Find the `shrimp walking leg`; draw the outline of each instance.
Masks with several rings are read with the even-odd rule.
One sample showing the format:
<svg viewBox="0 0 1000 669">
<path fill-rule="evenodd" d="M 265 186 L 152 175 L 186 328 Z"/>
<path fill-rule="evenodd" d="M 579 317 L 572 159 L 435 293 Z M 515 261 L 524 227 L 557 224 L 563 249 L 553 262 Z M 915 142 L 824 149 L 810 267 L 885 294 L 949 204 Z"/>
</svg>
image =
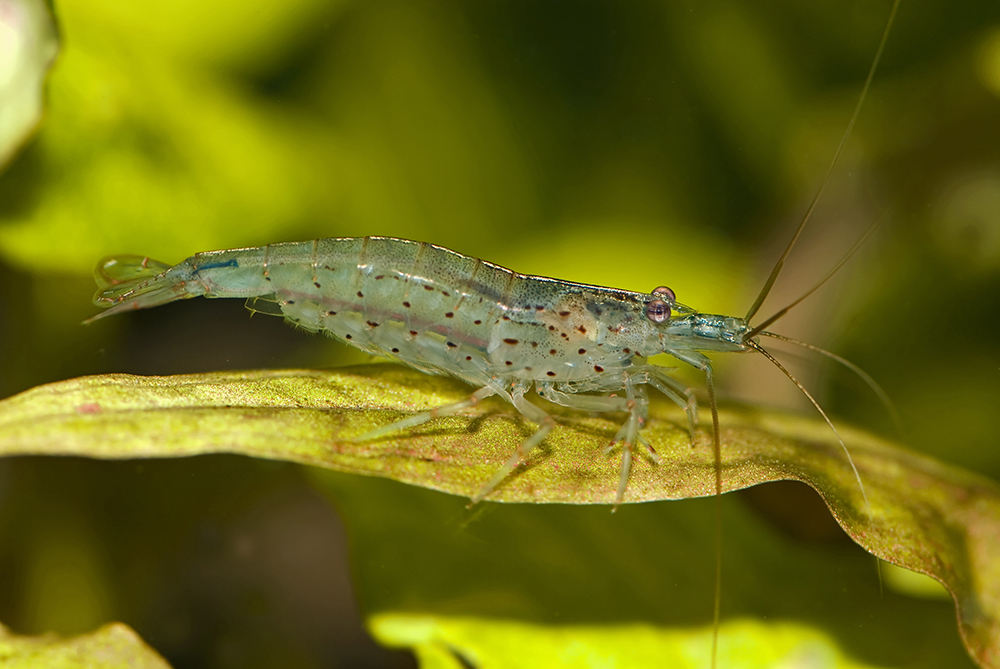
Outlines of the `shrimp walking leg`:
<svg viewBox="0 0 1000 669">
<path fill-rule="evenodd" d="M 368 441 L 399 431 L 414 427 L 439 417 L 453 415 L 469 408 L 476 406 L 481 400 L 493 395 L 498 394 L 497 389 L 492 386 L 486 386 L 473 393 L 465 400 L 439 406 L 427 411 L 372 430 L 350 439 L 350 441 L 357 442 Z"/>
<path fill-rule="evenodd" d="M 520 381 L 515 384 L 510 396 L 512 403 L 521 414 L 538 425 L 538 429 L 518 447 L 486 485 L 471 499 L 469 507 L 481 501 L 506 479 L 507 477 L 548 434 L 555 425 L 555 420 L 543 410 L 524 398 L 524 394 L 531 387 L 529 382 Z"/>
<path fill-rule="evenodd" d="M 676 379 L 662 372 L 662 370 L 652 365 L 648 365 L 631 375 L 635 383 L 647 384 L 655 388 L 670 399 L 686 412 L 690 440 L 692 447 L 695 443 L 695 436 L 698 423 L 697 406 L 697 399 L 692 389 Z"/>
</svg>

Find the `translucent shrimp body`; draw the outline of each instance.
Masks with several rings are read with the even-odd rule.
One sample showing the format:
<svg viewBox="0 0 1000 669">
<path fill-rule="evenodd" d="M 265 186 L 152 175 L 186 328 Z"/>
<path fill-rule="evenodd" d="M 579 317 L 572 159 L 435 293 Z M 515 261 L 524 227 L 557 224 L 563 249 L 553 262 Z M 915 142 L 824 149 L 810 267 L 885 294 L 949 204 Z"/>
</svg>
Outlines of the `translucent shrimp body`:
<svg viewBox="0 0 1000 669">
<path fill-rule="evenodd" d="M 645 386 L 653 386 L 687 411 L 692 438 L 697 417 L 693 392 L 645 359 L 662 351 L 712 374 L 709 360 L 700 351 L 745 351 L 749 326 L 740 318 L 701 314 L 677 302 L 669 288 L 640 293 L 519 274 L 499 266 L 426 243 L 380 237 L 320 240 L 200 253 L 172 267 L 136 255 L 104 259 L 95 271 L 100 288 L 93 301 L 108 310 L 92 319 L 196 296 L 246 298 L 251 311 L 281 315 L 304 330 L 326 333 L 363 350 L 392 357 L 428 373 L 454 376 L 478 388 L 469 398 L 361 435 L 365 440 L 469 408 L 483 398 L 498 394 L 539 426 L 472 501 L 486 497 L 552 429 L 555 421 L 543 410 L 523 397 L 534 387 L 547 401 L 584 411 L 628 413 L 628 417 L 612 443 L 622 443 L 622 463 L 615 505 L 623 502 L 635 444 L 649 409 Z"/>
</svg>

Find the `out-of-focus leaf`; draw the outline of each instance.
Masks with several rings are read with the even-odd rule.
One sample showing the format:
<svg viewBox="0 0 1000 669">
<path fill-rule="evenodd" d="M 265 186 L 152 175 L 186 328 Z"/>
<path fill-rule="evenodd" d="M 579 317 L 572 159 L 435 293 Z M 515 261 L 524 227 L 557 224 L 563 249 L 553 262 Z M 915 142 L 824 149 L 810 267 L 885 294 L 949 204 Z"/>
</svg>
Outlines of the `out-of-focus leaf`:
<svg viewBox="0 0 1000 669">
<path fill-rule="evenodd" d="M 4 166 L 34 129 L 42 116 L 42 84 L 58 50 L 58 40 L 52 18 L 43 0 L 0 0 L 0 169 Z"/>
<path fill-rule="evenodd" d="M 544 625 L 514 621 L 437 616 L 419 616 L 403 613 L 383 613 L 369 618 L 369 627 L 376 638 L 387 646 L 412 648 L 424 669 L 461 669 L 470 665 L 483 669 L 506 667 L 538 667 L 587 668 L 617 666 L 640 668 L 663 667 L 701 669 L 710 665 L 711 629 L 664 629 L 646 624 L 626 624 L 615 626 Z M 730 669 L 808 666 L 817 669 L 860 669 L 874 666 L 854 661 L 845 656 L 827 636 L 805 626 L 792 624 L 767 625 L 756 621 L 733 621 L 721 628 L 718 665 Z"/>
<path fill-rule="evenodd" d="M 168 663 L 158 654 L 146 645 L 134 631 L 124 624 L 114 623 L 103 627 L 91 633 L 65 639 L 50 635 L 31 637 L 14 635 L 0 625 L 0 663 L 6 669 L 169 669 Z"/>
<path fill-rule="evenodd" d="M 415 617 L 517 622 L 542 628 L 553 626 L 611 630 L 639 624 L 691 632 L 691 646 L 704 656 L 712 641 L 702 633 L 711 625 L 715 584 L 714 543 L 722 533 L 721 643 L 728 643 L 732 620 L 756 620 L 763 626 L 794 624 L 822 631 L 848 656 L 868 664 L 922 669 L 973 668 L 955 627 L 953 608 L 940 602 L 919 601 L 890 592 L 881 596 L 873 558 L 843 536 L 830 536 L 832 543 L 817 545 L 784 534 L 746 504 L 747 494 L 723 496 L 721 530 L 715 518 L 717 500 L 710 498 L 628 505 L 612 515 L 604 505 L 488 504 L 466 510 L 466 500 L 389 480 L 351 476 L 312 467 L 308 472 L 317 489 L 332 500 L 348 528 L 353 557 L 353 573 L 363 610 L 371 615 L 403 613 Z M 761 492 L 798 491 L 799 495 L 782 497 L 787 503 L 823 506 L 819 497 L 800 483 L 766 485 Z"/>
<path fill-rule="evenodd" d="M 194 18 L 167 4 L 152 16 L 143 16 L 140 4 L 68 0 L 58 4 L 60 27 L 70 38 L 50 79 L 48 120 L 25 162 L 12 167 L 0 185 L 0 200 L 4 201 L 0 231 L 0 252 L 13 263 L 32 268 L 41 262 L 63 271 L 88 272 L 96 258 L 117 251 L 151 248 L 173 260 L 200 249 L 225 246 L 223 230 L 239 220 L 244 242 L 279 239 L 283 230 L 311 220 L 318 200 L 336 201 L 338 160 L 329 143 L 331 136 L 316 120 L 253 91 L 234 75 L 197 59 L 235 58 L 238 51 L 254 63 L 262 49 L 271 52 L 293 38 L 292 24 L 307 24 L 325 10 L 314 0 L 288 3 L 285 20 L 261 26 L 257 3 L 228 3 Z M 216 47 L 197 48 L 198 39 L 216 41 Z M 181 24 L 202 24 L 175 35 Z M 148 49 L 155 42 L 171 49 Z M 215 12 L 229 12 L 222 19 Z"/>
<path fill-rule="evenodd" d="M 0 402 L 0 454 L 70 454 L 109 458 L 181 456 L 212 452 L 227 452 L 300 462 L 348 472 L 376 475 L 465 496 L 473 495 L 533 428 L 497 401 L 487 401 L 468 416 L 443 418 L 396 437 L 359 444 L 347 440 L 373 427 L 466 396 L 467 386 L 392 366 L 375 366 L 331 372 L 267 371 L 164 377 L 94 376 L 43 386 Z M 892 563 L 933 576 L 947 586 L 957 601 L 960 631 L 969 650 L 983 666 L 1000 667 L 1000 491 L 994 483 L 851 430 L 841 430 L 864 485 L 865 498 L 839 444 L 824 423 L 752 410 L 723 411 L 723 489 L 729 491 L 773 480 L 801 480 L 818 491 L 846 532 L 866 550 Z M 504 502 L 611 503 L 619 464 L 602 453 L 619 426 L 613 419 L 553 410 L 561 419 L 544 449 L 489 497 Z M 644 434 L 664 460 L 658 467 L 640 456 L 631 476 L 627 500 L 633 502 L 712 495 L 715 477 L 709 435 L 702 430 L 697 447 L 688 445 L 682 413 L 657 402 Z"/>
</svg>

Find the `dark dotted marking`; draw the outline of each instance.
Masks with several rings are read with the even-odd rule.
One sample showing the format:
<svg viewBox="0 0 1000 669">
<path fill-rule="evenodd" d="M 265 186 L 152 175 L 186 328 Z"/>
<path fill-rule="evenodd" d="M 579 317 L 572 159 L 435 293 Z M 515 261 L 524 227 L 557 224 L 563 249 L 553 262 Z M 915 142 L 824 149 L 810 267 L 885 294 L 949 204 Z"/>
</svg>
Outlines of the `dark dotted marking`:
<svg viewBox="0 0 1000 669">
<path fill-rule="evenodd" d="M 475 320 L 474 323 L 475 325 L 479 325 L 483 322 L 480 320 Z"/>
<path fill-rule="evenodd" d="M 583 334 L 586 334 L 587 331 L 585 327 L 583 326 L 578 326 L 577 330 Z"/>
<path fill-rule="evenodd" d="M 561 317 L 567 317 L 569 316 L 571 312 L 569 311 L 561 311 L 557 314 Z"/>
<path fill-rule="evenodd" d="M 452 318 L 454 317 L 454 313 L 452 312 L 448 312 L 444 314 L 446 318 Z"/>
<path fill-rule="evenodd" d="M 545 310 L 545 307 L 540 305 L 534 307 L 537 312 L 541 312 Z"/>
<path fill-rule="evenodd" d="M 630 348 L 627 347 L 623 349 L 623 352 L 626 354 L 630 354 L 631 352 Z"/>
<path fill-rule="evenodd" d="M 364 296 L 362 292 L 361 291 L 357 291 L 357 295 L 359 298 L 363 298 Z"/>
<path fill-rule="evenodd" d="M 419 332 L 411 330 L 409 333 L 412 336 L 417 336 Z"/>
<path fill-rule="evenodd" d="M 569 338 L 567 334 L 565 333 L 560 333 L 560 336 L 563 338 L 568 340 Z"/>
<path fill-rule="evenodd" d="M 551 371 L 546 372 L 547 376 L 553 377 L 556 376 L 555 372 Z"/>
<path fill-rule="evenodd" d="M 352 339 L 352 335 L 350 334 L 345 334 L 345 339 L 349 339 L 348 340 Z"/>
<path fill-rule="evenodd" d="M 321 288 L 321 284 L 317 281 L 316 282 L 315 280 L 314 285 L 316 288 Z"/>
<path fill-rule="evenodd" d="M 328 316 L 336 316 L 338 312 L 330 310 L 326 312 Z"/>
<path fill-rule="evenodd" d="M 514 364 L 510 361 L 506 361 L 505 364 L 507 366 L 511 366 Z"/>
<path fill-rule="evenodd" d="M 446 342 L 448 347 L 455 348 L 457 347 L 457 344 L 449 341 L 447 342 Z"/>
<path fill-rule="evenodd" d="M 399 349 L 397 348 L 393 348 L 391 349 L 392 353 L 399 353 Z"/>
<path fill-rule="evenodd" d="M 581 355 L 586 353 L 586 349 L 584 348 L 580 348 L 578 351 L 579 355 L 580 353 Z"/>
<path fill-rule="evenodd" d="M 533 348 L 537 348 L 538 346 L 538 342 L 533 341 L 532 343 L 531 341 L 531 345 Z"/>
<path fill-rule="evenodd" d="M 410 308 L 411 306 L 410 302 L 406 301 L 405 301 L 401 304 L 406 308 Z"/>
<path fill-rule="evenodd" d="M 424 283 L 423 288 L 428 291 L 433 291 L 434 289 L 434 287 L 430 285 L 425 284 Z"/>
<path fill-rule="evenodd" d="M 510 321 L 511 319 L 507 316 L 506 315 L 502 317 L 502 320 L 506 321 Z"/>
<path fill-rule="evenodd" d="M 553 348 L 549 350 L 549 354 L 551 355 L 555 355 L 557 354 L 557 350 Z"/>
<path fill-rule="evenodd" d="M 519 339 L 509 338 L 505 338 L 503 341 L 507 344 L 511 345 L 515 345 L 519 343 Z"/>
<path fill-rule="evenodd" d="M 442 295 L 446 297 L 450 297 L 450 293 L 447 291 L 442 290 Z"/>
<path fill-rule="evenodd" d="M 549 325 L 548 328 L 549 331 L 554 331 L 555 329 L 556 328 L 552 325 Z"/>
<path fill-rule="evenodd" d="M 384 276 L 386 275 L 378 275 L 373 278 L 376 280 L 380 280 L 386 277 Z"/>
<path fill-rule="evenodd" d="M 604 370 L 604 368 L 603 367 L 599 365 L 595 365 L 594 368 L 595 371 L 599 373 L 603 372 Z"/>
<path fill-rule="evenodd" d="M 378 327 L 379 325 L 379 323 L 374 322 L 370 321 L 366 321 L 367 325 L 373 328 Z"/>
<path fill-rule="evenodd" d="M 467 361 L 471 361 L 472 360 L 472 356 L 466 356 L 465 360 Z"/>
<path fill-rule="evenodd" d="M 328 265 L 324 265 L 323 268 L 324 269 L 328 271 L 334 271 L 336 270 L 332 267 Z"/>
</svg>

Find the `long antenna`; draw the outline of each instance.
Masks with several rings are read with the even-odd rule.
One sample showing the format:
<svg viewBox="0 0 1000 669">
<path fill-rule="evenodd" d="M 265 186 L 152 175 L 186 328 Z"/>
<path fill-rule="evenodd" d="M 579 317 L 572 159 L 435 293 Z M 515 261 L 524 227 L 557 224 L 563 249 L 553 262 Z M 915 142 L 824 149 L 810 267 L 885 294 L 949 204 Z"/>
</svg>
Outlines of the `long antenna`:
<svg viewBox="0 0 1000 669">
<path fill-rule="evenodd" d="M 840 157 L 849 138 L 871 85 L 875 71 L 880 60 L 896 15 L 900 0 L 894 0 L 890 16 L 860 95 L 846 130 L 841 140 L 833 159 L 819 188 L 786 248 L 776 263 L 772 271 L 753 304 L 744 319 L 749 322 L 758 311 L 772 288 L 774 283 L 781 271 L 785 261 L 794 247 L 818 203 L 829 181 L 830 176 Z"/>
<path fill-rule="evenodd" d="M 712 669 L 717 667 L 719 632 L 721 619 L 722 535 L 722 463 L 720 425 L 712 369 L 710 365 L 704 368 L 706 376 L 706 387 L 711 409 L 713 424 L 713 452 L 715 476 L 715 517 L 714 521 L 716 526 L 715 541 L 715 588 L 713 606 L 713 630 L 711 656 L 711 665 Z"/>
<path fill-rule="evenodd" d="M 830 418 L 817 401 L 799 381 L 772 355 L 757 343 L 749 340 L 744 343 L 764 356 L 792 381 L 792 382 L 816 409 L 835 435 L 842 449 L 853 472 L 866 506 L 867 508 L 869 504 L 863 483 L 852 457 L 843 439 Z"/>
<path fill-rule="evenodd" d="M 857 240 L 848 251 L 820 281 L 794 301 L 774 314 L 758 325 L 745 335 L 746 338 L 751 338 L 761 333 L 769 326 L 784 316 L 793 308 L 810 296 L 821 287 L 837 273 L 867 241 L 879 226 L 884 218 L 883 216 L 873 223 L 861 238 Z"/>
<path fill-rule="evenodd" d="M 903 432 L 901 419 L 892 401 L 882 387 L 871 376 L 858 366 L 850 361 L 834 353 L 802 341 L 767 331 L 760 331 L 759 335 L 776 339 L 802 347 L 820 354 L 833 360 L 853 372 L 866 383 L 879 399 L 889 414 L 899 432 Z"/>
</svg>

